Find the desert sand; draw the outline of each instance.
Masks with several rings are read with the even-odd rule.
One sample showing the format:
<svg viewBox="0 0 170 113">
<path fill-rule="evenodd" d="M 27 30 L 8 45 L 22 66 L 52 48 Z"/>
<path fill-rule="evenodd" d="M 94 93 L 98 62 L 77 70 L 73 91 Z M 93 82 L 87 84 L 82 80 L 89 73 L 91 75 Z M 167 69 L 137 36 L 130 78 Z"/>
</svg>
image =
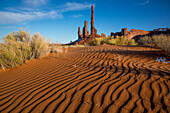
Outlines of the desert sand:
<svg viewBox="0 0 170 113">
<path fill-rule="evenodd" d="M 73 113 L 77 112 L 82 113 L 101 113 L 105 112 L 112 113 L 119 112 L 123 113 L 134 112 L 159 112 L 163 113 L 170 112 L 170 64 L 156 62 L 155 59 L 161 55 L 159 50 L 151 48 L 141 47 L 132 47 L 114 46 L 104 45 L 102 46 L 75 48 L 69 48 L 67 53 L 50 54 L 50 55 L 42 58 L 29 61 L 12 69 L 5 70 L 0 72 L 0 112 L 5 113 L 9 112 L 14 113 L 26 113 L 30 112 L 37 113 L 62 113 L 60 112 Z"/>
</svg>

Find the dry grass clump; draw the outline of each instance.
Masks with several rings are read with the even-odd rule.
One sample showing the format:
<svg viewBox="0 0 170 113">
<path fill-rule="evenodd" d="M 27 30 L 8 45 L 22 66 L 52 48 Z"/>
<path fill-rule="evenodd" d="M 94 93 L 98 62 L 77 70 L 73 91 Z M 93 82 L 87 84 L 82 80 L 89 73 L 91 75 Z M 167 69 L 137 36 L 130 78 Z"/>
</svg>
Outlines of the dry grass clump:
<svg viewBox="0 0 170 113">
<path fill-rule="evenodd" d="M 47 41 L 46 42 L 45 37 L 40 36 L 40 33 L 36 33 L 38 34 L 33 35 L 32 39 L 30 43 L 30 44 L 32 51 L 32 58 L 39 58 L 48 54 L 50 50 L 49 45 L 49 41 Z"/>
<path fill-rule="evenodd" d="M 26 32 L 22 30 L 19 30 L 19 32 L 16 32 L 10 33 L 3 38 L 3 44 L 1 45 L 0 56 L 0 68 L 3 69 L 16 66 L 18 64 L 22 64 L 27 60 L 29 60 L 33 58 L 39 58 L 49 53 L 49 42 L 45 40 L 45 37 L 40 36 L 40 34 L 39 33 L 34 35 L 35 36 L 31 37 L 29 32 Z"/>
<path fill-rule="evenodd" d="M 170 36 L 168 35 L 164 35 L 162 34 L 160 35 L 146 36 L 140 39 L 139 42 L 140 44 L 147 45 L 157 48 L 159 48 L 165 51 L 165 54 L 168 56 L 170 56 Z"/>
<path fill-rule="evenodd" d="M 125 39 L 127 38 L 122 36 L 121 37 L 117 36 L 115 39 L 112 35 L 112 37 L 100 38 L 96 38 L 93 40 L 92 41 L 90 44 L 90 45 L 94 45 L 92 46 L 97 45 L 107 44 L 112 45 L 137 45 L 137 44 L 134 39 L 128 40 L 129 39 Z"/>
<path fill-rule="evenodd" d="M 58 45 L 51 45 L 50 48 L 50 52 L 53 53 L 63 53 L 63 47 L 62 46 L 57 44 Z"/>
</svg>

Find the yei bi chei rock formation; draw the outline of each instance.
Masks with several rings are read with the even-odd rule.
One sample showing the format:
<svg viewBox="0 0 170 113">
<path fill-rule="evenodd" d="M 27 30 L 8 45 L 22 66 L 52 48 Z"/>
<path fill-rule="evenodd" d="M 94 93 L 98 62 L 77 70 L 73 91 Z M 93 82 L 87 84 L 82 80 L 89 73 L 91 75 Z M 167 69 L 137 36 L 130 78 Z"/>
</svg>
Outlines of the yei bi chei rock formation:
<svg viewBox="0 0 170 113">
<path fill-rule="evenodd" d="M 85 20 L 83 29 L 83 33 L 82 35 L 81 29 L 82 28 L 78 27 L 78 34 L 79 42 L 76 43 L 79 44 L 86 44 L 90 42 L 90 41 L 96 37 L 101 37 L 98 33 L 97 35 L 97 30 L 94 26 L 94 5 L 92 5 L 91 8 L 91 35 L 87 29 L 88 27 L 88 21 L 86 21 Z M 106 36 L 103 32 L 102 34 L 102 38 L 104 36 L 105 37 Z"/>
</svg>

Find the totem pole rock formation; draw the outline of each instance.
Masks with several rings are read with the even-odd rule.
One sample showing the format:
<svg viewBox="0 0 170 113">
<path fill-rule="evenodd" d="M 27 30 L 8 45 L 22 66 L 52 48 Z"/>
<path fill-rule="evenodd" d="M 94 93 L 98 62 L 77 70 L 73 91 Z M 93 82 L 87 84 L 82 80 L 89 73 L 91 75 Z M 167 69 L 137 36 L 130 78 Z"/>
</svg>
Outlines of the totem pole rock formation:
<svg viewBox="0 0 170 113">
<path fill-rule="evenodd" d="M 78 27 L 78 38 L 80 39 L 84 36 L 82 36 L 80 27 Z"/>
<path fill-rule="evenodd" d="M 84 25 L 85 23 L 83 30 L 83 38 L 87 38 L 88 36 L 87 28 L 88 22 L 86 20 L 85 22 Z"/>
<path fill-rule="evenodd" d="M 94 26 L 94 7 L 92 4 L 91 9 L 91 35 L 87 29 L 88 25 L 88 22 L 86 21 L 84 22 L 83 33 L 82 35 L 81 33 L 80 26 L 78 29 L 78 35 L 79 39 L 82 39 L 78 41 L 80 42 L 77 42 L 77 44 L 87 44 L 91 42 L 91 40 L 92 40 L 96 37 L 101 37 L 101 36 L 97 34 L 97 30 Z M 105 36 L 103 33 L 102 36 Z"/>
<path fill-rule="evenodd" d="M 89 31 L 88 30 L 87 32 L 88 38 L 90 35 Z"/>
<path fill-rule="evenodd" d="M 92 38 L 92 39 L 96 37 L 101 37 L 101 36 L 97 34 L 97 30 L 94 26 L 94 5 L 92 5 L 91 8 L 91 33 L 90 38 Z"/>
<path fill-rule="evenodd" d="M 94 23 L 94 6 L 92 4 L 91 9 L 91 36 L 93 36 L 95 32 Z"/>
</svg>

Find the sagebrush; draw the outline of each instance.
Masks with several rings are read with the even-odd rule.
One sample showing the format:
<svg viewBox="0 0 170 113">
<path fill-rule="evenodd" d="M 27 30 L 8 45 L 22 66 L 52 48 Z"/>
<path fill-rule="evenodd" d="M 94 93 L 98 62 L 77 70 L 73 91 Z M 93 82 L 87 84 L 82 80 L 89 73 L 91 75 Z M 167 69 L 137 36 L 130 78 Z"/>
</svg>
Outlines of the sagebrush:
<svg viewBox="0 0 170 113">
<path fill-rule="evenodd" d="M 29 60 L 35 58 L 39 58 L 48 54 L 49 52 L 49 41 L 46 41 L 44 36 L 43 38 L 39 33 L 34 35 L 31 37 L 29 32 L 24 31 L 20 29 L 19 32 L 16 32 L 10 33 L 3 38 L 3 44 L 1 44 L 0 57 L 0 68 L 3 69 L 16 66 L 18 64 L 22 64 L 27 60 Z"/>
<path fill-rule="evenodd" d="M 157 48 L 159 48 L 165 51 L 165 54 L 168 56 L 170 56 L 170 36 L 168 35 L 163 34 L 159 35 L 147 36 L 140 38 L 139 43 L 145 45 Z"/>
</svg>

